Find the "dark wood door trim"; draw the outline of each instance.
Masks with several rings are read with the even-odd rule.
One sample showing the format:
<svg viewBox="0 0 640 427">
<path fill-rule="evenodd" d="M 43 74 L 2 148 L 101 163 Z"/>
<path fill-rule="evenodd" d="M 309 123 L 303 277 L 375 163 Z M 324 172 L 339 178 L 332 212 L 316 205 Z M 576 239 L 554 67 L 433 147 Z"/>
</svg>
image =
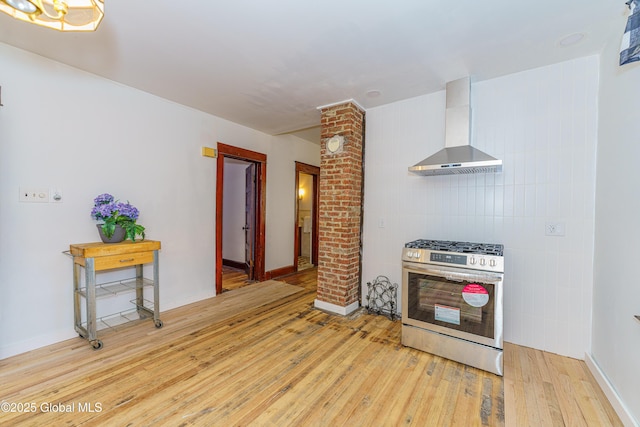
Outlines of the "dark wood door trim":
<svg viewBox="0 0 640 427">
<path fill-rule="evenodd" d="M 225 144 L 218 142 L 217 147 L 216 196 L 216 266 L 216 294 L 222 294 L 222 244 L 223 222 L 223 194 L 224 172 L 224 161 L 225 157 L 256 163 L 256 190 L 257 205 L 255 227 L 256 231 L 255 254 L 255 280 L 262 281 L 265 277 L 265 245 L 266 227 L 265 223 L 266 209 L 266 166 L 267 156 L 261 153 Z"/>
<path fill-rule="evenodd" d="M 295 161 L 296 168 L 295 179 L 295 204 L 294 259 L 294 271 L 298 270 L 298 256 L 300 240 L 298 219 L 299 203 L 298 195 L 299 181 L 299 173 L 305 173 L 313 176 L 313 194 L 312 215 L 313 219 L 312 236 L 312 257 L 311 261 L 316 267 L 318 264 L 318 240 L 319 202 L 319 182 L 320 168 L 315 166 Z"/>
</svg>

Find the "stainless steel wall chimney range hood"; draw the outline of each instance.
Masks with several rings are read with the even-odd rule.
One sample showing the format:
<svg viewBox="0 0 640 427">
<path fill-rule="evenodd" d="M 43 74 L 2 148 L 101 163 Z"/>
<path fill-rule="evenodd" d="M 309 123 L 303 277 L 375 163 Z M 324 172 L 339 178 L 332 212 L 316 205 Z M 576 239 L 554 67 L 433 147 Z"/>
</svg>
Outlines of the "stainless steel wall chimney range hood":
<svg viewBox="0 0 640 427">
<path fill-rule="evenodd" d="M 501 172 L 503 162 L 475 148 L 470 145 L 470 128 L 471 120 L 470 97 L 470 86 L 469 77 L 459 79 L 446 84 L 445 141 L 445 148 L 437 152 L 419 163 L 409 168 L 410 172 L 426 176 L 437 175 L 463 174 L 476 173 Z"/>
</svg>

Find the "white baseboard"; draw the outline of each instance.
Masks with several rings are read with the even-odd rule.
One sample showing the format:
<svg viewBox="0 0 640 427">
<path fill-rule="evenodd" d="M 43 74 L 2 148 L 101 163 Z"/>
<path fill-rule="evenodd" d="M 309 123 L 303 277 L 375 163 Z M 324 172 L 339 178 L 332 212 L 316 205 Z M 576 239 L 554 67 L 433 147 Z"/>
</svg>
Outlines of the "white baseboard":
<svg viewBox="0 0 640 427">
<path fill-rule="evenodd" d="M 359 308 L 359 302 L 357 301 L 345 307 L 340 306 L 330 303 L 316 299 L 313 306 L 321 310 L 330 312 L 345 316 L 353 312 Z"/>
<path fill-rule="evenodd" d="M 640 427 L 640 426 L 629 411 L 614 388 L 596 362 L 589 353 L 585 353 L 585 362 L 588 368 L 600 386 L 609 401 L 624 425 L 628 427 Z"/>
</svg>

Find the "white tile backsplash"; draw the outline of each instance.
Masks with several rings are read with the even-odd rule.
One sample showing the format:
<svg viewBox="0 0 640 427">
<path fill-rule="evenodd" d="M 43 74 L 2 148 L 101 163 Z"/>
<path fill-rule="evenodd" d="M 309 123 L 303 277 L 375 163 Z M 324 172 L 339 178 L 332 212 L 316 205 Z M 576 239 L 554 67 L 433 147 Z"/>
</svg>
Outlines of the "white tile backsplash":
<svg viewBox="0 0 640 427">
<path fill-rule="evenodd" d="M 407 168 L 444 147 L 444 91 L 367 110 L 365 173 L 365 204 L 363 238 L 363 284 L 382 274 L 401 284 L 401 249 L 407 241 L 424 238 L 504 243 L 505 247 L 505 340 L 581 359 L 589 347 L 592 284 L 592 268 L 595 186 L 595 161 L 597 128 L 598 57 L 592 56 L 472 84 L 472 138 L 474 146 L 503 160 L 503 173 L 425 177 L 409 174 Z M 567 229 L 564 237 L 545 236 L 545 221 L 563 221 Z M 378 228 L 379 217 L 386 218 L 386 228 Z"/>
</svg>

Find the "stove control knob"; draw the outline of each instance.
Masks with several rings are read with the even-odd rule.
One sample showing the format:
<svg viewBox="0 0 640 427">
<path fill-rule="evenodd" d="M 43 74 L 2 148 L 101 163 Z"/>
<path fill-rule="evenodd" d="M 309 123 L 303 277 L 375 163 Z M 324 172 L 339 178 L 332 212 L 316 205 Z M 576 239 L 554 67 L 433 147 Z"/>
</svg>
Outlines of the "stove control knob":
<svg viewBox="0 0 640 427">
<path fill-rule="evenodd" d="M 492 267 L 496 267 L 497 263 L 495 259 L 490 259 L 489 264 Z"/>
<path fill-rule="evenodd" d="M 476 263 L 476 258 L 472 256 L 469 261 L 471 265 L 475 265 Z"/>
<path fill-rule="evenodd" d="M 481 258 L 479 262 L 481 266 L 484 266 L 486 264 L 486 260 L 483 258 Z"/>
</svg>

